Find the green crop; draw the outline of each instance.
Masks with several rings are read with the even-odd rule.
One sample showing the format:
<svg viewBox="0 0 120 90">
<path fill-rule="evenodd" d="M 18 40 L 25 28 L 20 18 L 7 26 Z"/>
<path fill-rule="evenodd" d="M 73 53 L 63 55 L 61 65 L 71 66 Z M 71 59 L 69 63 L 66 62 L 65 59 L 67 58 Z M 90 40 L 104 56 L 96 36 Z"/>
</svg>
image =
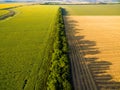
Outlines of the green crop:
<svg viewBox="0 0 120 90">
<path fill-rule="evenodd" d="M 107 15 L 105 16 L 110 15 L 120 15 L 120 4 L 110 4 L 112 5 L 108 4 L 109 5 L 105 4 L 107 5 L 64 5 L 60 6 L 63 7 L 65 11 L 64 12 L 65 15 Z"/>
<path fill-rule="evenodd" d="M 10 11 L 4 10 L 0 10 L 0 16 L 1 16 L 8 13 Z"/>
<path fill-rule="evenodd" d="M 0 90 L 45 90 L 46 88 L 46 83 L 49 72 L 49 66 L 51 58 L 52 42 L 52 35 L 54 27 L 55 19 L 57 15 L 58 7 L 56 6 L 35 5 L 34 5 L 30 6 L 25 6 L 13 9 L 16 13 L 14 16 L 0 21 Z"/>
</svg>

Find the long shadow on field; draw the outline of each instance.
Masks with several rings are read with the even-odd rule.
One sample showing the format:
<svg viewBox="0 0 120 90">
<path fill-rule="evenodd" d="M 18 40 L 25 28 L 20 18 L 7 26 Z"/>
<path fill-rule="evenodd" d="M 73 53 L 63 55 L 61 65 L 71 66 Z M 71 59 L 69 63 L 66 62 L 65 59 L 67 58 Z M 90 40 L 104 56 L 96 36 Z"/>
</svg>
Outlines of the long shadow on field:
<svg viewBox="0 0 120 90">
<path fill-rule="evenodd" d="M 105 60 L 100 60 L 96 55 L 100 53 L 99 49 L 94 46 L 96 46 L 96 42 L 94 41 L 86 40 L 84 36 L 79 33 L 83 30 L 85 29 L 76 28 L 76 27 L 78 24 L 78 22 L 71 20 L 66 17 L 65 18 L 66 30 L 66 34 L 68 39 L 70 50 L 70 55 L 71 61 L 73 65 L 72 71 L 74 75 L 73 76 L 74 89 L 77 90 L 110 90 L 120 90 L 120 82 L 116 82 L 112 80 L 112 76 L 106 72 L 110 69 L 110 65 L 112 65 L 112 63 Z"/>
</svg>

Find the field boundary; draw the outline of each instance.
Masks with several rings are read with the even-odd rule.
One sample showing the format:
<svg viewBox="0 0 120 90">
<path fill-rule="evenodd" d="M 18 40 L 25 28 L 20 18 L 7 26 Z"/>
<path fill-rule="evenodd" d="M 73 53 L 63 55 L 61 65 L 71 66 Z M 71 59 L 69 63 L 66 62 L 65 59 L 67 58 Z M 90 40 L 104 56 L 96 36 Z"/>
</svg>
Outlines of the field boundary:
<svg viewBox="0 0 120 90">
<path fill-rule="evenodd" d="M 0 20 L 3 20 L 7 18 L 12 17 L 15 15 L 15 11 L 11 10 L 13 9 L 8 9 L 9 12 L 1 16 L 0 15 Z"/>
<path fill-rule="evenodd" d="M 62 8 L 59 8 L 57 17 L 55 27 L 55 35 L 53 45 L 53 50 L 51 63 L 50 72 L 48 79 L 47 86 L 48 84 L 47 89 L 48 90 L 72 90 L 71 78 L 70 69 L 70 62 L 68 56 L 68 46 L 66 37 L 65 30 L 64 22 L 62 14 Z"/>
</svg>

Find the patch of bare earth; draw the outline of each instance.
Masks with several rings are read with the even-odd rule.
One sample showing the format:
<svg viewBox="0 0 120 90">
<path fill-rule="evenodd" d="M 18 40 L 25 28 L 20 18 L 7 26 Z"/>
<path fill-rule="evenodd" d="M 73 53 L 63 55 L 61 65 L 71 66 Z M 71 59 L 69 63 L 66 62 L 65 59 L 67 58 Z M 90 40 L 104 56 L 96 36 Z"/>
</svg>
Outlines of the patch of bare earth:
<svg viewBox="0 0 120 90">
<path fill-rule="evenodd" d="M 120 90 L 120 16 L 65 16 L 64 19 L 65 20 L 66 32 L 70 49 L 70 55 L 72 71 L 73 81 L 74 86 L 75 90 Z"/>
</svg>

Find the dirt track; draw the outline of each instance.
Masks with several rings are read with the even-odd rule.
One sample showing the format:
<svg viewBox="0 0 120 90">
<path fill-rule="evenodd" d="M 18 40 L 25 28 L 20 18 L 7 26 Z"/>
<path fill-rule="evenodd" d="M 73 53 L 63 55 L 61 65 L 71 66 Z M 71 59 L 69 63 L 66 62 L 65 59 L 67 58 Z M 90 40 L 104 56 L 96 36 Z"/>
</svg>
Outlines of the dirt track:
<svg viewBox="0 0 120 90">
<path fill-rule="evenodd" d="M 15 15 L 15 11 L 8 9 L 9 12 L 1 16 L 0 15 L 0 20 L 3 20 L 9 17 L 11 17 Z"/>
<path fill-rule="evenodd" d="M 70 49 L 70 54 L 72 71 L 73 81 L 75 90 L 120 90 L 120 40 L 120 16 L 66 16 L 65 18 L 64 16 L 66 28 L 66 32 Z"/>
</svg>

